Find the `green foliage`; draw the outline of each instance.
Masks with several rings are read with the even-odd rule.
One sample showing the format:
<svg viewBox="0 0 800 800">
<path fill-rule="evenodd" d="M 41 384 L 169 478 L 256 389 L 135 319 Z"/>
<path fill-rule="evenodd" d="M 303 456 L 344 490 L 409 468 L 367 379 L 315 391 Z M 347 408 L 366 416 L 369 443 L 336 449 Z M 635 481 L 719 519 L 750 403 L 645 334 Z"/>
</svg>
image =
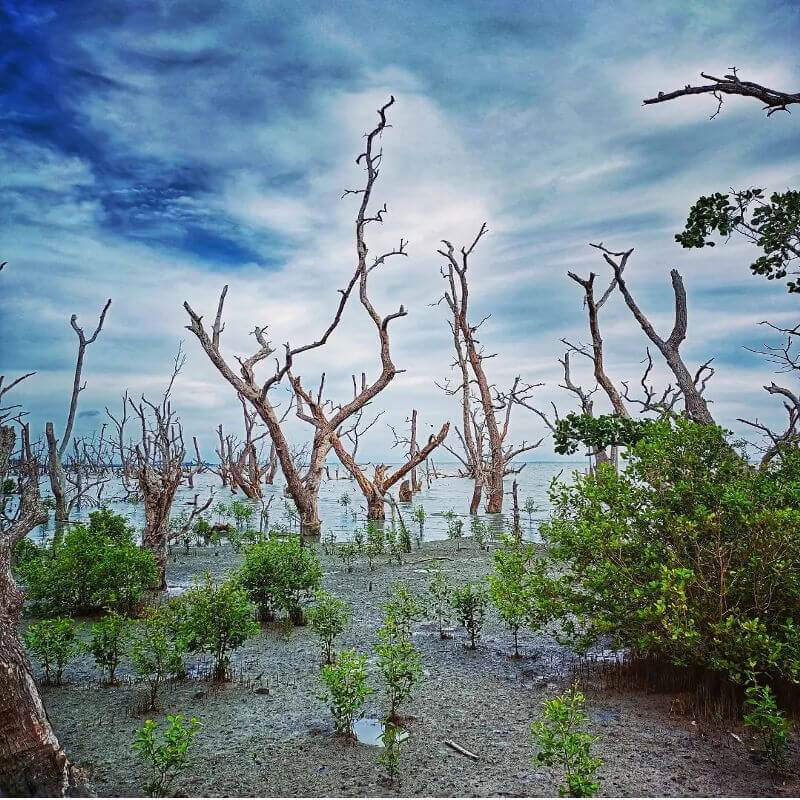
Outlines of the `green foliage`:
<svg viewBox="0 0 800 800">
<path fill-rule="evenodd" d="M 12 551 L 11 562 L 12 569 L 17 573 L 21 575 L 28 570 L 33 570 L 37 567 L 31 563 L 47 555 L 47 550 L 39 546 L 28 536 L 16 542 Z"/>
<path fill-rule="evenodd" d="M 419 597 L 412 594 L 404 584 L 395 583 L 392 587 L 390 597 L 383 606 L 384 612 L 384 627 L 394 629 L 400 638 L 410 638 L 413 624 L 423 619 L 426 612 L 424 601 Z"/>
<path fill-rule="evenodd" d="M 156 584 L 157 572 L 152 552 L 134 545 L 133 530 L 128 527 L 124 518 L 103 509 L 91 513 L 89 525 L 78 524 L 71 527 L 61 544 L 52 551 L 40 550 L 36 558 L 29 558 L 18 565 L 18 572 L 25 584 L 27 596 L 38 613 L 85 613 L 107 607 L 130 611 L 141 596 Z"/>
<path fill-rule="evenodd" d="M 365 547 L 365 552 L 370 570 L 374 570 L 374 564 L 378 557 L 384 553 L 386 542 L 383 526 L 378 524 L 373 520 L 369 520 L 367 524 L 367 539 Z"/>
<path fill-rule="evenodd" d="M 7 477 L 2 480 L 2 484 L 0 488 L 0 494 L 5 495 L 10 495 L 16 493 L 17 489 L 17 483 L 13 478 Z"/>
<path fill-rule="evenodd" d="M 564 782 L 559 785 L 559 796 L 590 797 L 595 796 L 600 784 L 595 779 L 595 772 L 604 763 L 601 758 L 592 756 L 591 748 L 600 738 L 581 730 L 587 719 L 583 709 L 585 698 L 578 690 L 577 681 L 565 694 L 545 701 L 542 717 L 531 725 L 532 736 L 539 750 L 534 757 L 535 762 L 548 766 L 558 767 L 564 772 Z"/>
<path fill-rule="evenodd" d="M 187 651 L 183 627 L 183 621 L 185 617 L 184 606 L 174 601 L 170 601 L 157 608 L 147 609 L 135 626 L 132 646 L 129 653 L 138 675 L 146 680 L 149 687 L 148 710 L 156 710 L 158 706 L 158 693 L 161 684 L 166 677 L 179 674 L 183 668 L 183 654 Z"/>
<path fill-rule="evenodd" d="M 316 555 L 311 548 L 303 547 L 296 537 L 287 539 L 271 538 L 248 547 L 245 551 L 243 564 L 238 575 L 238 581 L 247 591 L 251 599 L 266 617 L 283 610 L 296 625 L 304 621 L 303 606 L 321 586 L 322 572 Z"/>
<path fill-rule="evenodd" d="M 541 563 L 536 556 L 535 546 L 531 544 L 524 544 L 509 537 L 504 540 L 504 546 L 493 554 L 494 571 L 489 578 L 489 596 L 499 615 L 513 636 L 514 644 L 514 656 L 519 657 L 518 637 L 520 629 L 526 625 L 537 628 L 544 620 L 536 601 L 539 579 L 542 573 Z"/>
<path fill-rule="evenodd" d="M 569 412 L 566 416 L 557 421 L 554 436 L 554 452 L 563 455 L 570 455 L 576 453 L 580 444 L 594 451 L 603 450 L 610 446 L 624 446 L 629 447 L 639 441 L 645 435 L 651 420 L 643 419 L 631 419 L 612 414 L 596 416 Z"/>
<path fill-rule="evenodd" d="M 446 638 L 445 627 L 450 620 L 449 614 L 451 609 L 452 588 L 445 577 L 441 569 L 436 568 L 431 573 L 432 577 L 429 586 L 429 592 L 431 596 L 432 604 L 432 609 L 436 617 L 440 638 Z"/>
<path fill-rule="evenodd" d="M 91 625 L 88 651 L 93 655 L 95 663 L 103 672 L 108 674 L 108 682 L 113 686 L 116 682 L 115 672 L 117 667 L 126 651 L 130 625 L 128 618 L 112 610 L 97 622 Z"/>
<path fill-rule="evenodd" d="M 336 555 L 342 563 L 345 571 L 349 573 L 353 571 L 353 566 L 358 556 L 358 546 L 353 541 L 337 542 L 336 551 Z"/>
<path fill-rule="evenodd" d="M 469 647 L 476 650 L 476 643 L 485 619 L 486 608 L 488 604 L 488 595 L 484 585 L 477 583 L 468 583 L 455 589 L 452 594 L 452 603 L 458 621 L 468 632 L 470 639 Z"/>
<path fill-rule="evenodd" d="M 427 514 L 423 506 L 415 506 L 412 514 L 412 518 L 418 525 L 418 536 L 416 537 L 417 547 L 420 547 L 424 536 L 424 526 Z"/>
<path fill-rule="evenodd" d="M 708 237 L 715 232 L 727 240 L 733 233 L 738 233 L 757 246 L 763 253 L 750 266 L 751 271 L 770 280 L 782 279 L 790 273 L 797 274 L 797 267 L 800 256 L 800 191 L 774 192 L 766 201 L 764 189 L 754 188 L 724 194 L 720 193 L 700 197 L 690 210 L 684 231 L 675 236 L 676 241 L 686 248 L 714 247 L 716 243 Z M 787 284 L 790 293 L 800 292 L 800 281 L 790 280 Z"/>
<path fill-rule="evenodd" d="M 363 707 L 367 697 L 375 692 L 367 686 L 366 655 L 358 655 L 354 650 L 347 650 L 337 653 L 334 664 L 323 666 L 320 677 L 325 691 L 319 698 L 327 703 L 334 717 L 337 732 L 351 738 L 353 738 L 353 723 L 362 716 Z"/>
<path fill-rule="evenodd" d="M 601 463 L 593 475 L 576 475 L 573 486 L 553 486 L 554 517 L 541 529 L 549 545 L 547 557 L 558 578 L 539 580 L 537 602 L 543 613 L 560 621 L 562 638 L 583 651 L 597 641 L 611 641 L 613 646 L 630 648 L 633 654 L 659 658 L 671 663 L 723 670 L 738 682 L 751 672 L 797 682 L 800 678 L 800 627 L 795 621 L 800 602 L 800 453 L 786 449 L 768 469 L 756 470 L 731 446 L 723 430 L 678 419 L 653 421 L 646 436 L 630 448 L 624 469 L 620 473 Z"/>
<path fill-rule="evenodd" d="M 333 660 L 333 643 L 335 638 L 346 630 L 350 621 L 351 609 L 349 604 L 324 591 L 318 591 L 315 603 L 308 610 L 308 616 L 310 627 L 321 640 L 324 648 L 325 664 L 331 664 Z"/>
<path fill-rule="evenodd" d="M 236 499 L 230 504 L 230 512 L 234 519 L 238 528 L 240 529 L 244 527 L 245 523 L 249 522 L 252 518 L 254 513 L 254 509 L 252 505 L 242 500 Z"/>
<path fill-rule="evenodd" d="M 388 720 L 392 722 L 398 720 L 397 712 L 401 703 L 409 697 L 414 685 L 421 679 L 420 653 L 404 634 L 403 630 L 397 627 L 393 618 L 388 612 L 385 624 L 378 632 L 379 642 L 374 648 L 377 655 L 377 664 L 383 678 L 388 706 Z"/>
<path fill-rule="evenodd" d="M 522 509 L 528 516 L 529 520 L 529 525 L 532 521 L 532 515 L 537 512 L 539 508 L 534 498 L 529 497 L 525 499 L 523 504 Z"/>
<path fill-rule="evenodd" d="M 442 514 L 447 520 L 447 532 L 448 538 L 456 540 L 457 544 L 457 550 L 460 550 L 460 541 L 463 535 L 463 520 L 451 510 Z"/>
<path fill-rule="evenodd" d="M 343 492 L 338 501 L 338 503 L 344 508 L 345 512 L 352 503 L 352 499 L 348 491 Z"/>
<path fill-rule="evenodd" d="M 210 653 L 215 661 L 214 678 L 219 681 L 226 681 L 231 652 L 260 630 L 254 619 L 254 607 L 249 600 L 247 591 L 231 580 L 216 584 L 207 573 L 203 580 L 198 582 L 179 599 L 186 610 L 184 624 L 186 648 L 191 653 Z"/>
<path fill-rule="evenodd" d="M 398 545 L 402 552 L 409 553 L 411 552 L 412 548 L 411 534 L 405 525 L 401 522 L 399 527 L 398 540 Z"/>
<path fill-rule="evenodd" d="M 193 716 L 185 726 L 181 715 L 167 717 L 168 727 L 161 738 L 158 734 L 158 723 L 148 719 L 135 736 L 132 747 L 147 765 L 150 771 L 150 778 L 143 788 L 147 795 L 153 797 L 167 796 L 171 785 L 179 773 L 189 765 L 189 751 L 200 723 Z"/>
<path fill-rule="evenodd" d="M 471 535 L 480 550 L 486 549 L 487 528 L 483 520 L 478 515 L 472 515 L 470 521 Z"/>
<path fill-rule="evenodd" d="M 402 743 L 407 737 L 401 729 L 390 720 L 386 720 L 383 724 L 383 731 L 381 737 L 382 749 L 377 758 L 378 763 L 384 767 L 387 782 L 391 785 L 400 777 L 400 765 L 399 754 Z"/>
<path fill-rule="evenodd" d="M 224 502 L 220 501 L 213 506 L 213 511 L 218 521 L 229 518 L 231 515 L 230 508 Z"/>
<path fill-rule="evenodd" d="M 67 663 L 77 655 L 79 650 L 76 627 L 72 619 L 62 617 L 43 620 L 30 626 L 23 634 L 22 638 L 27 649 L 40 663 L 45 673 L 45 682 L 61 684 L 63 670 Z"/>
<path fill-rule="evenodd" d="M 745 708 L 750 710 L 744 716 L 744 722 L 752 730 L 763 749 L 771 765 L 778 771 L 784 769 L 788 762 L 787 743 L 790 727 L 790 722 L 778 706 L 770 687 L 752 682 L 746 689 Z"/>
</svg>

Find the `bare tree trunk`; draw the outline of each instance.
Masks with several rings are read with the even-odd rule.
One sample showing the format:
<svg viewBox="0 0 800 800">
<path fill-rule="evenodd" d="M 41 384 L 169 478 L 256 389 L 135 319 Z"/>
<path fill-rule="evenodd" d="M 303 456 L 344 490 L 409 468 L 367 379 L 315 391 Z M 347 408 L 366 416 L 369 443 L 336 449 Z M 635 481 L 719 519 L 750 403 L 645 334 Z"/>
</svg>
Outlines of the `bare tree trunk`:
<svg viewBox="0 0 800 800">
<path fill-rule="evenodd" d="M 483 480 L 481 476 L 476 476 L 474 480 L 474 484 L 472 497 L 470 503 L 469 513 L 472 515 L 478 513 L 481 503 L 483 488 Z"/>
<path fill-rule="evenodd" d="M 157 568 L 158 589 L 162 590 L 166 588 L 167 549 L 169 537 L 169 526 L 170 514 L 175 494 L 180 483 L 180 473 L 174 470 L 171 476 L 159 476 L 148 464 L 139 471 L 139 485 L 143 500 L 145 515 L 145 525 L 143 533 L 143 544 L 152 552 Z"/>
<path fill-rule="evenodd" d="M 18 623 L 25 596 L 16 584 L 11 571 L 11 557 L 13 546 L 38 525 L 46 523 L 47 514 L 40 504 L 38 482 L 38 464 L 31 454 L 27 430 L 23 426 L 23 445 L 19 462 L 20 502 L 16 517 L 0 534 L 0 792 L 5 796 L 64 796 L 75 783 L 72 768 L 51 726 L 35 683 L 30 663 L 18 637 Z M 4 478 L 14 450 L 16 437 L 13 428 L 4 426 L 0 430 L 0 479 Z"/>
<path fill-rule="evenodd" d="M 417 410 L 412 408 L 411 424 L 410 447 L 409 455 L 413 458 L 416 453 L 418 448 L 417 443 Z M 412 493 L 421 491 L 421 485 L 417 478 L 416 465 L 411 472 L 410 480 Z"/>
</svg>

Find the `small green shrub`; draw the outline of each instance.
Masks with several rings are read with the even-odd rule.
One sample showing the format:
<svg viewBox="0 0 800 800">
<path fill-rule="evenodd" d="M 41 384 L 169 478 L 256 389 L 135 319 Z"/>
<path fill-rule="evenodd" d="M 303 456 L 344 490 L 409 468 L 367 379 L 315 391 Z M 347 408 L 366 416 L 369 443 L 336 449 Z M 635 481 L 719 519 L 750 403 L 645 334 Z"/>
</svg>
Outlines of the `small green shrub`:
<svg viewBox="0 0 800 800">
<path fill-rule="evenodd" d="M 452 594 L 452 602 L 458 622 L 468 631 L 470 639 L 469 647 L 476 650 L 476 643 L 485 619 L 486 608 L 488 604 L 488 595 L 484 585 L 475 583 L 468 583 L 455 589 Z"/>
<path fill-rule="evenodd" d="M 484 550 L 486 547 L 487 530 L 486 525 L 482 519 L 476 515 L 472 515 L 470 525 L 472 537 L 480 550 Z"/>
<path fill-rule="evenodd" d="M 322 641 L 324 649 L 323 653 L 326 664 L 331 664 L 333 659 L 333 643 L 335 638 L 347 629 L 350 619 L 350 605 L 326 592 L 318 591 L 315 604 L 308 609 L 308 617 L 311 628 Z"/>
<path fill-rule="evenodd" d="M 408 639 L 403 636 L 391 620 L 387 620 L 386 625 L 378 631 L 379 642 L 374 648 L 377 655 L 377 664 L 384 680 L 388 709 L 387 719 L 391 722 L 396 722 L 398 718 L 398 708 L 411 694 L 413 687 L 421 679 L 420 653 Z"/>
<path fill-rule="evenodd" d="M 381 737 L 382 749 L 377 758 L 378 764 L 384 767 L 386 780 L 391 786 L 400 778 L 400 760 L 399 755 L 401 746 L 406 737 L 401 729 L 389 720 L 384 720 L 383 725 L 383 731 Z"/>
<path fill-rule="evenodd" d="M 230 512 L 234 519 L 238 528 L 240 529 L 253 518 L 254 510 L 253 506 L 243 500 L 235 499 L 230 506 Z"/>
<path fill-rule="evenodd" d="M 411 535 L 407 527 L 401 522 L 400 524 L 398 538 L 398 544 L 402 551 L 406 553 L 410 553 L 412 549 Z"/>
<path fill-rule="evenodd" d="M 423 506 L 416 506 L 412 513 L 412 518 L 418 525 L 418 534 L 416 539 L 418 549 L 420 547 L 424 537 L 424 526 L 427 514 Z"/>
<path fill-rule="evenodd" d="M 108 675 L 108 683 L 112 685 L 116 683 L 115 671 L 126 651 L 130 625 L 129 620 L 124 616 L 112 610 L 97 622 L 91 625 L 88 651 L 93 655 L 95 663 L 102 671 Z"/>
<path fill-rule="evenodd" d="M 243 564 L 238 574 L 238 580 L 241 586 L 246 589 L 251 599 L 258 607 L 264 617 L 269 618 L 280 610 L 286 612 L 294 624 L 304 623 L 303 606 L 321 586 L 322 572 L 316 555 L 311 548 L 303 547 L 295 536 L 289 539 L 272 538 L 248 547 L 245 551 Z"/>
<path fill-rule="evenodd" d="M 258 633 L 259 627 L 254 618 L 255 608 L 250 601 L 246 591 L 233 581 L 216 582 L 207 574 L 179 599 L 186 610 L 184 623 L 186 648 L 191 653 L 210 653 L 215 660 L 214 679 L 218 681 L 226 681 L 231 652 L 243 644 L 249 637 Z"/>
<path fill-rule="evenodd" d="M 109 607 L 130 612 L 138 599 L 157 584 L 157 570 L 151 550 L 140 548 L 134 544 L 133 531 L 122 517 L 103 509 L 91 513 L 89 525 L 78 524 L 71 526 L 62 543 L 53 551 L 42 549 L 37 558 L 31 558 L 18 566 L 18 572 L 26 587 L 26 594 L 36 612 L 45 614 L 86 613 Z"/>
<path fill-rule="evenodd" d="M 43 620 L 30 626 L 23 634 L 23 641 L 26 647 L 39 662 L 44 670 L 46 683 L 54 683 L 61 685 L 63 669 L 79 652 L 76 627 L 72 619 L 62 617 Z"/>
<path fill-rule="evenodd" d="M 385 551 L 386 542 L 383 527 L 372 520 L 367 522 L 367 538 L 365 548 L 365 552 L 370 570 L 374 570 L 374 565 L 376 561 Z"/>
<path fill-rule="evenodd" d="M 158 723 L 152 720 L 147 720 L 142 728 L 136 733 L 132 746 L 150 770 L 150 778 L 143 788 L 148 796 L 157 797 L 170 795 L 168 791 L 178 774 L 189 765 L 189 751 L 200 723 L 193 716 L 185 726 L 181 715 L 166 717 L 169 725 L 162 738 L 158 736 Z"/>
<path fill-rule="evenodd" d="M 363 707 L 367 697 L 375 692 L 367 686 L 366 655 L 358 655 L 353 649 L 337 652 L 334 664 L 322 666 L 321 677 L 325 693 L 318 698 L 327 703 L 334 717 L 336 730 L 349 738 L 353 737 L 353 723 L 362 716 Z"/>
<path fill-rule="evenodd" d="M 163 680 L 169 676 L 179 674 L 183 669 L 183 656 L 186 651 L 186 645 L 182 630 L 182 609 L 173 600 L 156 609 L 148 608 L 136 625 L 133 634 L 133 642 L 129 653 L 138 675 L 147 681 L 149 689 L 147 710 L 157 710 L 159 689 Z"/>
<path fill-rule="evenodd" d="M 450 616 L 452 592 L 452 588 L 441 570 L 437 568 L 432 571 L 432 577 L 429 586 L 429 591 L 432 601 L 432 609 L 436 617 L 440 638 L 446 638 L 445 627 L 450 622 Z"/>
<path fill-rule="evenodd" d="M 423 619 L 426 612 L 426 607 L 422 598 L 412 594 L 404 584 L 396 583 L 392 585 L 390 597 L 383 606 L 384 612 L 384 627 L 396 630 L 399 637 L 404 638 L 410 638 L 413 624 Z"/>
<path fill-rule="evenodd" d="M 345 571 L 349 573 L 353 571 L 353 566 L 358 556 L 358 546 L 354 541 L 337 542 L 336 551 L 337 558 L 341 561 Z"/>
<path fill-rule="evenodd" d="M 503 547 L 493 554 L 494 571 L 489 577 L 489 596 L 499 615 L 513 636 L 514 648 L 514 657 L 520 657 L 518 637 L 521 628 L 539 621 L 539 607 L 534 599 L 538 588 L 537 578 L 541 573 L 541 569 L 534 545 L 526 545 L 510 537 L 503 539 Z"/>
<path fill-rule="evenodd" d="M 790 727 L 790 722 L 778 706 L 770 687 L 751 683 L 746 689 L 745 708 L 750 710 L 744 716 L 744 723 L 752 730 L 773 768 L 778 771 L 784 770 L 788 762 L 787 744 Z"/>
<path fill-rule="evenodd" d="M 543 703 L 544 709 L 541 719 L 532 724 L 531 731 L 534 742 L 540 749 L 533 758 L 537 763 L 561 768 L 565 781 L 559 785 L 559 796 L 584 797 L 593 797 L 599 788 L 599 783 L 595 779 L 596 770 L 603 764 L 603 759 L 591 755 L 591 748 L 600 738 L 581 730 L 587 719 L 583 709 L 585 697 L 578 691 L 577 681 L 566 693 Z"/>
</svg>

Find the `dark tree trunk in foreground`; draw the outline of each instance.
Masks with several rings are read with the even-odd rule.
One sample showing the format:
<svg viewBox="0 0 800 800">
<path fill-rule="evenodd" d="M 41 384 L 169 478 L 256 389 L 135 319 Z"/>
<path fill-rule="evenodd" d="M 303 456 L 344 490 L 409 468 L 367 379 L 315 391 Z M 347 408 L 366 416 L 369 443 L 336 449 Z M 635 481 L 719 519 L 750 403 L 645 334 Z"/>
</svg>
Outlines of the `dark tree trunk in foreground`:
<svg viewBox="0 0 800 800">
<path fill-rule="evenodd" d="M 32 456 L 27 429 L 22 425 L 22 446 L 19 451 L 18 471 L 20 484 L 19 506 L 14 518 L 0 531 L 0 794 L 7 796 L 62 796 L 77 787 L 72 768 L 50 724 L 35 682 L 30 662 L 18 638 L 18 623 L 24 600 L 24 594 L 14 581 L 10 565 L 13 546 L 37 526 L 47 521 L 47 513 L 40 504 L 38 482 L 38 461 Z M 12 426 L 2 426 L 0 430 L 0 480 L 7 476 L 10 462 L 14 453 L 16 436 Z"/>
</svg>

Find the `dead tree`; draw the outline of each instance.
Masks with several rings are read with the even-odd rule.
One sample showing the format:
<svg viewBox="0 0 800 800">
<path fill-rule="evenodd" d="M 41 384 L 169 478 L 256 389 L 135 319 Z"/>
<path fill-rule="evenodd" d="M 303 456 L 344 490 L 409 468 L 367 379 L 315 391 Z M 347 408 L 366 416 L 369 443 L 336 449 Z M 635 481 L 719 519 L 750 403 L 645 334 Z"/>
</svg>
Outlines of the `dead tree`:
<svg viewBox="0 0 800 800">
<path fill-rule="evenodd" d="M 262 484 L 271 467 L 270 461 L 264 461 L 261 445 L 268 434 L 267 430 L 256 434 L 257 416 L 256 410 L 250 410 L 245 399 L 240 395 L 244 421 L 245 438 L 242 442 L 232 435 L 224 436 L 222 424 L 217 428 L 220 444 L 216 451 L 219 461 L 219 467 L 213 470 L 219 475 L 224 486 L 230 486 L 233 491 L 240 490 L 248 499 L 260 499 L 263 495 Z M 279 421 L 284 420 L 289 409 Z"/>
<path fill-rule="evenodd" d="M 417 438 L 417 423 L 418 413 L 416 409 L 412 409 L 411 416 L 406 421 L 410 423 L 410 432 L 408 436 L 398 434 L 394 427 L 390 426 L 394 439 L 393 448 L 400 446 L 407 448 L 406 453 L 407 458 L 411 459 L 415 456 L 419 449 Z M 421 491 L 422 486 L 418 480 L 416 464 L 411 470 L 409 480 L 402 483 L 399 490 L 399 499 L 403 502 L 411 502 L 414 493 Z M 356 453 L 351 453 L 354 457 Z"/>
<path fill-rule="evenodd" d="M 275 349 L 266 337 L 266 326 L 255 328 L 254 332 L 259 348 L 250 356 L 239 360 L 238 374 L 220 352 L 220 337 L 223 330 L 222 313 L 227 286 L 221 294 L 214 323 L 209 334 L 199 316 L 186 301 L 184 305 L 190 319 L 188 328 L 198 339 L 205 352 L 221 374 L 256 411 L 266 425 L 286 482 L 286 491 L 293 499 L 300 515 L 301 534 L 308 537 L 319 537 L 321 524 L 318 514 L 318 495 L 327 456 L 332 446 L 331 435 L 381 391 L 385 388 L 397 372 L 390 358 L 388 327 L 391 320 L 406 315 L 404 308 L 381 319 L 367 297 L 367 276 L 394 255 L 405 255 L 405 243 L 402 239 L 398 247 L 378 255 L 369 264 L 364 232 L 369 224 L 383 222 L 386 206 L 371 212 L 370 203 L 382 156 L 378 143 L 387 125 L 386 112 L 394 101 L 393 97 L 378 111 L 379 123 L 367 134 L 365 148 L 355 161 L 364 168 L 367 177 L 362 189 L 346 190 L 343 196 L 354 195 L 361 198 L 355 223 L 357 266 L 345 289 L 340 290 L 340 298 L 332 320 L 319 338 L 301 346 L 285 344 L 282 358 L 277 359 L 275 371 L 262 384 L 256 379 L 254 370 L 257 365 L 274 354 Z M 330 417 L 328 426 L 315 428 L 307 469 L 300 470 L 292 457 L 292 450 L 268 393 L 288 377 L 297 396 L 295 384 L 301 381 L 292 372 L 296 357 L 311 350 L 324 346 L 339 324 L 346 304 L 356 286 L 363 306 L 377 326 L 380 340 L 382 369 L 380 375 L 351 401 L 343 405 Z"/>
<path fill-rule="evenodd" d="M 389 490 L 429 456 L 431 452 L 443 442 L 449 430 L 449 422 L 445 423 L 437 435 L 431 435 L 425 446 L 420 448 L 392 473 L 388 473 L 388 466 L 384 464 L 375 464 L 373 477 L 369 478 L 356 460 L 355 455 L 358 439 L 354 439 L 356 445 L 349 452 L 342 442 L 343 436 L 341 430 L 331 428 L 331 421 L 326 413 L 326 404 L 322 399 L 322 388 L 314 395 L 305 389 L 297 378 L 292 380 L 297 396 L 298 416 L 313 425 L 319 430 L 330 430 L 329 437 L 336 455 L 358 484 L 365 498 L 367 507 L 367 520 L 385 520 L 385 504 Z M 354 399 L 358 400 L 367 387 L 365 383 L 362 392 L 357 393 Z"/>
<path fill-rule="evenodd" d="M 731 72 L 721 78 L 702 72 L 700 76 L 711 83 L 694 86 L 687 84 L 681 89 L 668 92 L 659 92 L 656 96 L 643 100 L 644 105 L 663 103 L 685 96 L 703 94 L 710 94 L 717 100 L 717 107 L 711 118 L 715 118 L 721 111 L 725 95 L 736 95 L 753 98 L 763 103 L 768 117 L 778 111 L 790 112 L 788 106 L 800 103 L 800 93 L 789 93 L 773 89 L 751 81 L 744 81 L 739 78 L 736 67 L 731 67 Z"/>
<path fill-rule="evenodd" d="M 7 478 L 13 466 L 18 482 L 16 502 L 10 507 L 4 506 L 0 518 L 0 793 L 4 796 L 63 796 L 76 785 L 75 773 L 51 725 L 36 685 L 30 662 L 18 636 L 19 617 L 24 603 L 24 593 L 16 584 L 11 569 L 13 547 L 38 526 L 47 523 L 48 515 L 40 500 L 39 479 L 39 461 L 31 445 L 29 428 L 19 420 L 21 412 L 14 407 L 0 408 L 0 483 Z M 3 389 L 0 377 L 0 402 L 5 393 L 23 378 L 18 379 Z M 20 429 L 19 447 L 15 425 Z"/>
<path fill-rule="evenodd" d="M 79 395 L 85 388 L 85 384 L 80 384 L 86 348 L 96 340 L 102 328 L 111 300 L 109 299 L 101 312 L 97 326 L 93 334 L 87 339 L 83 330 L 77 323 L 77 315 L 73 314 L 70 319 L 70 324 L 78 338 L 78 349 L 73 379 L 73 384 L 67 421 L 61 439 L 57 440 L 52 422 L 46 422 L 46 436 L 48 451 L 48 474 L 55 503 L 54 546 L 62 540 L 64 530 L 69 518 L 68 500 L 67 496 L 68 492 L 62 461 L 69 445 L 76 416 Z"/>
<path fill-rule="evenodd" d="M 593 245 L 602 252 L 603 257 L 612 269 L 619 289 L 628 307 L 645 334 L 660 351 L 673 374 L 683 399 L 685 414 L 690 420 L 703 425 L 711 425 L 715 424 L 703 395 L 709 378 L 714 374 L 709 362 L 704 363 L 692 376 L 678 350 L 686 337 L 688 321 L 686 294 L 682 279 L 677 270 L 670 270 L 675 304 L 673 329 L 665 340 L 656 331 L 631 294 L 623 277 L 623 269 L 634 249 L 615 253 L 601 244 Z"/>
<path fill-rule="evenodd" d="M 124 429 L 119 430 L 119 439 L 124 450 L 123 459 L 129 460 L 131 473 L 136 482 L 144 506 L 145 522 L 142 541 L 144 546 L 152 551 L 157 567 L 159 590 L 166 588 L 166 569 L 170 529 L 170 516 L 176 492 L 185 478 L 184 462 L 186 453 L 182 427 L 173 407 L 170 398 L 174 383 L 182 368 L 185 358 L 179 347 L 168 386 L 159 402 L 152 402 L 144 397 L 136 404 L 128 395 L 124 397 L 138 421 L 139 432 L 133 445 L 126 444 Z M 117 424 L 123 426 L 128 416 L 123 412 L 118 421 L 112 417 Z"/>
<path fill-rule="evenodd" d="M 475 488 L 476 493 L 485 485 L 488 492 L 486 513 L 498 513 L 502 511 L 504 492 L 503 480 L 506 475 L 518 472 L 520 468 L 512 467 L 511 462 L 520 455 L 537 447 L 541 441 L 531 444 L 524 442 L 518 447 L 509 447 L 504 443 L 509 432 L 512 409 L 522 398 L 529 399 L 529 391 L 536 387 L 530 384 L 522 384 L 517 376 L 510 391 L 501 394 L 490 382 L 485 371 L 484 362 L 493 356 L 484 353 L 476 334 L 488 316 L 475 325 L 469 319 L 468 261 L 471 254 L 488 229 L 485 222 L 469 247 L 462 247 L 458 256 L 449 240 L 442 240 L 445 247 L 437 251 L 447 260 L 442 273 L 448 285 L 443 297 L 452 315 L 451 326 L 456 344 L 456 357 L 462 376 L 462 412 L 464 416 L 464 440 L 470 426 L 466 419 L 472 420 L 470 398 L 472 383 L 476 386 L 488 442 L 488 462 L 478 463 L 478 454 L 473 441 L 471 456 L 468 448 L 468 458 L 477 474 Z"/>
</svg>

